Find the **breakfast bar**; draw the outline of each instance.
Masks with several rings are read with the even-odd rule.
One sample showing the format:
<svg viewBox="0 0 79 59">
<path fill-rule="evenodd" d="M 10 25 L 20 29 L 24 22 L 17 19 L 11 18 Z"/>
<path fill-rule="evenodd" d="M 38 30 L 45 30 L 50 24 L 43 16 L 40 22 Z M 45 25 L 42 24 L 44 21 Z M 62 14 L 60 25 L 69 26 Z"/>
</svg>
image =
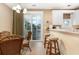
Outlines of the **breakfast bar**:
<svg viewBox="0 0 79 59">
<path fill-rule="evenodd" d="M 79 45 L 78 47 L 79 43 L 79 32 L 74 31 L 72 30 L 58 29 L 50 29 L 49 31 L 51 32 L 49 33 L 55 37 L 58 37 L 59 39 L 59 45 L 61 54 L 66 55 L 64 54 L 69 55 L 73 54 L 71 55 L 75 54 L 79 54 Z"/>
</svg>

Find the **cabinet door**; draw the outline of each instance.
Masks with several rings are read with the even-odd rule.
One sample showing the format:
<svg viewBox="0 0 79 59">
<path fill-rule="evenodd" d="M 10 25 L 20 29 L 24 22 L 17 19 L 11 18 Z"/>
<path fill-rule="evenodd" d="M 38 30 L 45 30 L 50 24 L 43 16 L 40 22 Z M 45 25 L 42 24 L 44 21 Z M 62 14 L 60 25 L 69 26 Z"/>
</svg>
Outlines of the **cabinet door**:
<svg viewBox="0 0 79 59">
<path fill-rule="evenodd" d="M 52 21 L 53 25 L 62 25 L 63 21 L 63 14 L 61 10 L 53 10 L 52 13 Z"/>
<path fill-rule="evenodd" d="M 79 10 L 76 10 L 73 15 L 73 25 L 79 25 Z"/>
</svg>

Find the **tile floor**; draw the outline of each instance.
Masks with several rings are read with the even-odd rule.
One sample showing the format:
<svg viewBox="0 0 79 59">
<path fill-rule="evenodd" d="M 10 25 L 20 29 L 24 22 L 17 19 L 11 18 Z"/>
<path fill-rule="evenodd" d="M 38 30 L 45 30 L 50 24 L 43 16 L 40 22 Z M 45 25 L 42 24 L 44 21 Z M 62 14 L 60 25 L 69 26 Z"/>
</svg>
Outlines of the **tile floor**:
<svg viewBox="0 0 79 59">
<path fill-rule="evenodd" d="M 32 51 L 30 53 L 29 49 L 25 48 L 23 50 L 22 54 L 25 55 L 46 55 L 45 50 L 43 44 L 43 42 L 41 41 L 31 41 L 30 44 Z"/>
</svg>

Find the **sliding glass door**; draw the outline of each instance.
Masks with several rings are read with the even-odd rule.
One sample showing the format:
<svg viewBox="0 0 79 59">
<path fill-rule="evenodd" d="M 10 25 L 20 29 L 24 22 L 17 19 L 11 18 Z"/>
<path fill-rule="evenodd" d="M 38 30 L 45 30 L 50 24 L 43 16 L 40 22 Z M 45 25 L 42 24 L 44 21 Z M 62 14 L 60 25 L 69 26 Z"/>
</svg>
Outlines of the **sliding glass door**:
<svg viewBox="0 0 79 59">
<path fill-rule="evenodd" d="M 32 39 L 35 40 L 40 40 L 41 38 L 41 22 L 40 15 L 33 15 L 32 20 L 32 34 L 33 32 Z"/>
<path fill-rule="evenodd" d="M 29 12 L 28 14 L 24 15 L 24 21 L 25 19 L 24 23 L 24 27 L 25 31 L 24 29 L 24 35 L 26 35 L 28 31 L 32 31 L 32 40 L 42 40 L 42 37 L 43 33 L 42 35 L 43 28 L 42 24 L 43 26 L 43 20 L 42 15 L 43 17 L 42 12 Z"/>
</svg>

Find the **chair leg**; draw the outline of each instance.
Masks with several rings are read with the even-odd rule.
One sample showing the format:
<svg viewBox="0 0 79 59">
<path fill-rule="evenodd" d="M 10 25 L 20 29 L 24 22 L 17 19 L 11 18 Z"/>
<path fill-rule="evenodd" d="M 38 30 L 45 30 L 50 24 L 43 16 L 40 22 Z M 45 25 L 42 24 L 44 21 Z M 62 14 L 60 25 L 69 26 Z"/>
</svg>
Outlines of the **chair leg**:
<svg viewBox="0 0 79 59">
<path fill-rule="evenodd" d="M 60 51 L 58 42 L 57 40 L 57 45 L 59 53 L 58 53 L 60 56 Z"/>
<path fill-rule="evenodd" d="M 30 46 L 28 47 L 31 53 L 31 51 L 32 51 Z"/>
</svg>

